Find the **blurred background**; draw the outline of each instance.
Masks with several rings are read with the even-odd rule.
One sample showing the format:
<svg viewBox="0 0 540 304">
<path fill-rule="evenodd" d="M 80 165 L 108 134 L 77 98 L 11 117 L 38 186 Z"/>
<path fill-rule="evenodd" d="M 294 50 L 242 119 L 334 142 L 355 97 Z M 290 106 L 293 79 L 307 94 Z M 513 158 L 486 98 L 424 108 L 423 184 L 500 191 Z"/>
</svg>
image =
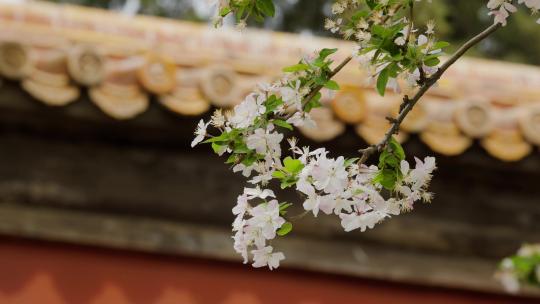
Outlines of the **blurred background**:
<svg viewBox="0 0 540 304">
<path fill-rule="evenodd" d="M 349 54 L 353 44 L 337 40 L 322 29 L 322 20 L 329 15 L 331 0 L 277 0 L 277 17 L 238 33 L 229 20 L 224 29 L 214 30 L 208 23 L 214 12 L 207 0 L 107 1 L 10 1 L 0 1 L 0 270 L 0 303 L 115 303 L 237 304 L 274 303 L 316 304 L 335 303 L 539 303 L 540 291 L 525 287 L 516 295 L 507 295 L 493 275 L 500 260 L 516 251 L 523 242 L 540 243 L 540 67 L 540 27 L 526 10 L 518 12 L 507 26 L 475 48 L 431 90 L 404 124 L 399 136 L 409 156 L 436 155 L 439 167 L 431 188 L 436 197 L 431 205 L 418 205 L 413 212 L 390 219 L 367 232 L 344 233 L 336 217 L 301 218 L 290 236 L 273 244 L 288 257 L 282 268 L 272 271 L 245 266 L 233 251 L 230 227 L 233 217 L 230 211 L 245 182 L 206 147 L 189 148 L 195 127 L 200 118 L 208 118 L 215 108 L 232 108 L 259 82 L 278 78 L 282 67 L 297 61 L 302 54 L 325 47 L 339 47 L 338 58 Z M 336 78 L 343 90 L 335 95 L 323 94 L 324 107 L 313 112 L 318 129 L 302 129 L 294 134 L 304 145 L 327 147 L 333 154 L 354 157 L 357 149 L 378 141 L 387 129 L 386 116 L 395 114 L 402 96 L 388 92 L 385 98 L 378 97 L 355 65 L 350 65 Z M 454 48 L 490 24 L 484 1 L 442 0 L 418 8 L 418 19 L 435 19 L 441 38 L 452 42 Z M 287 201 L 298 202 L 297 194 L 286 192 Z M 303 212 L 297 203 L 291 213 Z"/>
</svg>

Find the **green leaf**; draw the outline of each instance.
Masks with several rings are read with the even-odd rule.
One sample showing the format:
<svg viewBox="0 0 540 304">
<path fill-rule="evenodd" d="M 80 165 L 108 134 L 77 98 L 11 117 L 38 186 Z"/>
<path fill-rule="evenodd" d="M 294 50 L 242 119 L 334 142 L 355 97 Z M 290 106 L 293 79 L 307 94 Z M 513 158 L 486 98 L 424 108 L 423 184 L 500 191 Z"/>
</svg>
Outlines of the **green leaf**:
<svg viewBox="0 0 540 304">
<path fill-rule="evenodd" d="M 368 5 L 371 10 L 373 10 L 377 5 L 377 1 L 375 0 L 366 0 L 366 4 Z"/>
<path fill-rule="evenodd" d="M 275 13 L 275 8 L 274 4 L 272 0 L 257 0 L 256 5 L 257 9 L 263 13 L 265 15 L 270 17 L 274 17 Z"/>
<path fill-rule="evenodd" d="M 225 132 L 221 134 L 221 135 L 210 138 L 204 141 L 203 143 L 209 143 L 220 142 L 224 142 L 228 141 L 228 134 Z"/>
<path fill-rule="evenodd" d="M 379 168 L 395 168 L 399 166 L 400 162 L 396 156 L 386 151 L 385 151 L 380 155 L 379 160 Z"/>
<path fill-rule="evenodd" d="M 231 154 L 225 163 L 228 164 L 230 164 L 237 163 L 239 160 L 241 156 L 240 156 L 236 154 L 232 154 L 232 156 Z"/>
<path fill-rule="evenodd" d="M 247 155 L 243 158 L 242 163 L 243 164 L 246 166 L 250 166 L 258 160 L 260 158 L 256 155 L 258 154 L 245 154 Z"/>
<path fill-rule="evenodd" d="M 304 109 L 305 112 L 310 112 L 312 109 L 317 108 L 322 106 L 322 104 L 320 102 L 321 96 L 322 96 L 320 92 L 318 92 L 306 105 Z"/>
<path fill-rule="evenodd" d="M 450 43 L 445 41 L 439 41 L 434 44 L 433 45 L 431 49 L 435 50 L 442 49 L 446 48 L 446 47 L 450 46 Z"/>
<path fill-rule="evenodd" d="M 438 58 L 431 58 L 426 60 L 425 59 L 424 63 L 426 66 L 433 67 L 439 65 L 440 61 L 440 59 Z"/>
<path fill-rule="evenodd" d="M 280 203 L 279 206 L 279 210 L 281 211 L 285 210 L 289 207 L 293 205 L 291 203 L 283 202 L 284 203 Z"/>
<path fill-rule="evenodd" d="M 280 119 L 275 119 L 271 122 L 274 124 L 281 127 L 289 130 L 293 130 L 293 126 L 285 121 Z"/>
<path fill-rule="evenodd" d="M 386 68 L 379 73 L 379 75 L 377 81 L 377 90 L 380 95 L 383 96 L 385 95 L 386 87 L 388 83 L 389 77 L 389 70 Z"/>
<path fill-rule="evenodd" d="M 280 171 L 274 171 L 272 175 L 275 178 L 279 179 L 283 179 L 287 176 L 286 175 L 284 172 Z"/>
<path fill-rule="evenodd" d="M 240 142 L 235 143 L 233 151 L 236 154 L 242 154 L 251 153 L 252 151 L 253 150 L 249 149 L 245 143 L 240 141 Z"/>
<path fill-rule="evenodd" d="M 382 38 L 385 38 L 387 36 L 387 32 L 385 28 L 383 26 L 377 25 L 373 25 L 372 28 L 372 32 L 373 34 L 378 36 Z"/>
<path fill-rule="evenodd" d="M 393 190 L 397 182 L 397 176 L 394 170 L 386 169 L 382 170 L 380 170 L 374 179 L 374 182 L 378 183 L 388 190 Z"/>
<path fill-rule="evenodd" d="M 284 166 L 286 171 L 293 174 L 299 173 L 304 167 L 304 166 L 300 160 L 296 159 L 294 159 L 289 156 L 284 159 Z"/>
<path fill-rule="evenodd" d="M 309 65 L 301 63 L 298 64 L 283 68 L 283 72 L 290 73 L 302 71 L 307 70 L 309 69 Z"/>
<path fill-rule="evenodd" d="M 405 159 L 405 155 L 406 156 L 403 148 L 401 144 L 393 137 L 392 136 L 389 142 L 389 145 L 392 150 L 392 153 L 396 155 L 400 161 Z"/>
<path fill-rule="evenodd" d="M 231 13 L 231 8 L 229 7 L 224 7 L 220 10 L 219 14 L 221 17 L 225 17 L 226 16 L 230 13 Z"/>
<path fill-rule="evenodd" d="M 288 234 L 292 231 L 293 227 L 293 224 L 289 222 L 286 222 L 278 229 L 277 234 L 280 236 L 284 236 Z"/>
<path fill-rule="evenodd" d="M 283 180 L 282 179 L 281 186 L 280 184 L 281 189 L 285 189 L 290 187 L 296 184 L 297 180 L 297 179 L 293 177 L 289 177 Z"/>
<path fill-rule="evenodd" d="M 331 90 L 339 90 L 340 88 L 337 82 L 333 80 L 328 80 L 324 86 L 325 87 Z"/>
<path fill-rule="evenodd" d="M 331 49 L 325 48 L 319 52 L 319 58 L 324 60 L 325 59 L 330 55 L 335 53 L 339 49 L 335 48 Z"/>
<path fill-rule="evenodd" d="M 280 216 L 284 216 L 287 212 L 288 207 L 292 206 L 292 204 L 290 203 L 284 202 L 279 204 L 279 212 Z"/>
<path fill-rule="evenodd" d="M 351 20 L 356 21 L 354 22 L 361 20 L 359 19 L 365 18 L 369 16 L 369 11 L 365 10 L 359 10 L 361 11 L 357 11 L 351 18 Z"/>
<path fill-rule="evenodd" d="M 283 100 L 281 98 L 277 98 L 275 95 L 271 95 L 265 102 L 266 114 L 270 113 L 277 109 L 279 106 L 283 104 Z"/>
<path fill-rule="evenodd" d="M 219 154 L 222 150 L 223 148 L 224 147 L 214 142 L 211 145 L 214 152 L 214 153 Z"/>
</svg>

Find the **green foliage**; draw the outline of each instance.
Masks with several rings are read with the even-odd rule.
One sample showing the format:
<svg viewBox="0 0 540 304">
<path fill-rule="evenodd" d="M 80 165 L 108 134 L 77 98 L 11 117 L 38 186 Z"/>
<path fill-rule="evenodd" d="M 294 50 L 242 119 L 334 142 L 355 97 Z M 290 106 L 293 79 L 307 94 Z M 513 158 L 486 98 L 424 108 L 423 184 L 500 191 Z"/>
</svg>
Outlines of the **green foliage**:
<svg viewBox="0 0 540 304">
<path fill-rule="evenodd" d="M 290 222 L 286 222 L 278 229 L 277 234 L 280 236 L 284 236 L 288 234 L 292 231 L 293 227 L 293 224 Z"/>
<path fill-rule="evenodd" d="M 246 20 L 250 17 L 254 17 L 257 21 L 261 22 L 264 21 L 265 17 L 274 17 L 276 9 L 273 0 L 230 0 L 228 7 L 223 7 L 220 11 L 220 16 L 224 17 L 230 14 L 234 14 L 237 22 L 242 20 Z"/>
<path fill-rule="evenodd" d="M 283 72 L 290 73 L 304 71 L 309 70 L 309 65 L 301 63 L 298 64 L 283 68 Z"/>
<path fill-rule="evenodd" d="M 287 209 L 291 206 L 293 205 L 290 203 L 284 202 L 279 204 L 279 212 L 280 216 L 282 216 L 286 215 L 287 211 Z"/>
<path fill-rule="evenodd" d="M 388 190 L 394 190 L 396 183 L 401 179 L 403 175 L 400 168 L 401 161 L 405 159 L 405 153 L 400 143 L 392 137 L 385 149 L 382 152 L 379 157 L 379 162 L 378 166 L 379 170 L 373 181 L 379 184 Z"/>
<path fill-rule="evenodd" d="M 322 95 L 319 91 L 305 106 L 304 109 L 306 112 L 310 112 L 312 109 L 317 108 L 322 106 L 322 104 L 320 102 Z"/>
<path fill-rule="evenodd" d="M 277 179 L 280 180 L 282 189 L 288 188 L 296 184 L 298 180 L 298 174 L 303 170 L 304 166 L 300 160 L 291 158 L 292 157 L 286 157 L 283 162 L 283 169 L 274 172 L 272 176 Z"/>
<path fill-rule="evenodd" d="M 227 158 L 226 164 L 234 164 L 241 163 L 247 166 L 249 166 L 258 161 L 264 158 L 264 156 L 256 153 L 255 151 L 248 148 L 244 140 L 241 129 L 233 129 L 230 131 L 222 133 L 218 136 L 213 137 L 203 142 L 204 143 L 210 143 L 214 152 L 217 154 L 221 155 L 221 153 L 227 149 L 232 149 L 232 154 Z"/>
<path fill-rule="evenodd" d="M 386 68 L 379 73 L 379 74 L 376 85 L 378 93 L 382 96 L 384 96 L 389 78 L 389 70 Z"/>
<path fill-rule="evenodd" d="M 302 87 L 306 86 L 311 88 L 320 87 L 324 87 L 331 90 L 339 90 L 339 84 L 333 80 L 331 80 L 332 72 L 330 67 L 334 60 L 329 59 L 330 55 L 336 53 L 338 49 L 331 49 L 325 48 L 320 50 L 317 57 L 312 60 L 301 59 L 297 64 L 284 68 L 283 71 L 289 73 L 302 73 L 303 76 L 298 78 Z M 310 112 L 311 110 L 322 106 L 320 102 L 321 94 L 318 90 L 317 93 L 313 95 L 308 95 L 305 100 L 304 109 L 305 112 Z"/>
<path fill-rule="evenodd" d="M 291 158 L 292 157 L 288 157 L 284 159 L 284 169 L 288 172 L 292 174 L 298 174 L 304 167 L 303 163 L 300 160 Z"/>
<path fill-rule="evenodd" d="M 332 90 L 339 90 L 340 88 L 337 82 L 333 80 L 328 80 L 324 86 L 326 88 Z"/>
<path fill-rule="evenodd" d="M 285 121 L 280 119 L 275 119 L 271 122 L 276 125 L 281 127 L 292 131 L 293 130 L 293 126 Z"/>
<path fill-rule="evenodd" d="M 276 95 L 272 95 L 270 96 L 269 96 L 264 105 L 265 105 L 266 110 L 265 114 L 268 114 L 272 112 L 278 108 L 279 106 L 283 104 L 283 100 L 282 99 L 275 96 Z"/>
</svg>

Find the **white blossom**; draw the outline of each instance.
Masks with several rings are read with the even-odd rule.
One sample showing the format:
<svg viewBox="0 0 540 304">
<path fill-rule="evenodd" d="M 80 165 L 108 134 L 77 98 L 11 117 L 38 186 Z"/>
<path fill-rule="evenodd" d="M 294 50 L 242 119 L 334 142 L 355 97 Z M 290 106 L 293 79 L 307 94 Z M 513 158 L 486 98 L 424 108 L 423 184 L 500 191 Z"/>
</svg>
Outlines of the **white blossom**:
<svg viewBox="0 0 540 304">
<path fill-rule="evenodd" d="M 252 251 L 254 261 L 253 266 L 257 268 L 262 267 L 268 266 L 270 270 L 272 270 L 279 267 L 280 261 L 286 258 L 282 252 L 273 252 L 273 246 L 268 246 L 263 248 Z"/>
<path fill-rule="evenodd" d="M 302 110 L 302 103 L 303 97 L 304 95 L 302 94 L 300 86 L 301 86 L 301 82 L 299 81 L 295 81 L 297 82 L 294 82 L 293 86 L 286 86 L 282 87 L 279 91 L 281 96 L 283 100 L 286 105 L 295 107 L 298 110 Z"/>
<path fill-rule="evenodd" d="M 386 214 L 379 212 L 371 212 L 367 213 L 358 215 L 353 213 L 354 214 L 340 214 L 341 224 L 345 231 L 349 232 L 353 230 L 358 229 L 362 232 L 366 231 L 367 228 L 372 229 L 375 225 L 386 217 Z"/>
<path fill-rule="evenodd" d="M 511 4 L 511 0 L 490 0 L 486 6 L 491 10 L 488 15 L 494 15 L 494 23 L 499 23 L 505 27 L 507 23 L 507 18 L 509 17 L 509 13 L 513 13 L 517 11 L 517 8 Z"/>
<path fill-rule="evenodd" d="M 253 93 L 248 95 L 245 100 L 234 108 L 234 112 L 232 116 L 229 121 L 234 127 L 239 128 L 246 128 L 252 125 L 257 117 L 265 112 L 266 109 L 264 105 L 265 99 L 264 95 Z"/>
<path fill-rule="evenodd" d="M 266 129 L 259 128 L 254 131 L 254 133 L 248 136 L 246 142 L 248 148 L 256 151 L 257 153 L 262 154 L 270 153 L 272 155 L 277 157 L 281 156 L 281 151 L 280 144 L 283 139 L 283 134 L 277 132 L 273 132 L 273 125 L 269 125 Z"/>
<path fill-rule="evenodd" d="M 275 238 L 276 234 L 276 230 L 280 228 L 286 221 L 279 215 L 279 204 L 277 200 L 273 200 L 267 203 L 262 203 L 252 209 L 250 212 L 253 217 L 248 220 L 248 224 L 252 226 L 261 228 L 263 236 L 267 239 L 271 239 Z"/>
<path fill-rule="evenodd" d="M 201 119 L 198 124 L 195 133 L 196 137 L 194 139 L 191 144 L 191 147 L 194 147 L 205 139 L 207 134 L 207 128 L 210 123 L 211 122 L 206 123 Z"/>
<path fill-rule="evenodd" d="M 269 189 L 262 189 L 259 187 L 255 187 L 257 188 L 244 188 L 244 194 L 248 196 L 246 197 L 249 199 L 258 198 L 265 199 L 269 197 L 275 198 L 276 197 L 273 191 Z"/>
</svg>

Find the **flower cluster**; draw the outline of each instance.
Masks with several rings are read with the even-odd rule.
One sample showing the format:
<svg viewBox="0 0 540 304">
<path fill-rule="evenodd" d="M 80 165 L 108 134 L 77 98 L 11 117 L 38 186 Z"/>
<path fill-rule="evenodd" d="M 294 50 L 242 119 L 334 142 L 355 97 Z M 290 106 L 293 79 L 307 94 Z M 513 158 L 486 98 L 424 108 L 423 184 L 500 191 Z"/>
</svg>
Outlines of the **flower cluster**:
<svg viewBox="0 0 540 304">
<path fill-rule="evenodd" d="M 507 18 L 511 15 L 509 14 L 517 11 L 517 8 L 513 4 L 514 0 L 490 0 L 487 5 L 488 9 L 490 10 L 489 15 L 494 15 L 494 22 L 506 26 L 507 22 Z M 531 10 L 533 14 L 538 12 L 540 9 L 540 0 L 517 0 L 518 4 L 524 4 L 527 8 Z M 540 18 L 536 22 L 540 24 Z"/>
<path fill-rule="evenodd" d="M 307 147 L 300 148 L 295 138 L 289 138 L 289 148 L 284 152 L 282 145 L 284 137 L 283 131 L 291 130 L 295 127 L 314 124 L 309 115 L 311 109 L 321 106 L 319 101 L 321 94 L 315 88 L 339 89 L 338 84 L 329 79 L 332 72 L 329 67 L 333 61 L 328 58 L 337 50 L 324 49 L 311 56 L 305 57 L 299 63 L 284 69 L 286 73 L 282 79 L 271 84 L 262 84 L 231 111 L 225 114 L 218 109 L 209 122 L 200 121 L 192 147 L 202 142 L 211 144 L 216 154 L 229 156 L 226 163 L 230 164 L 234 172 L 241 172 L 253 186 L 245 188 L 232 212 L 237 217 L 233 224 L 235 250 L 243 256 L 246 263 L 252 258 L 254 267 L 267 266 L 271 269 L 276 268 L 284 257 L 282 253 L 275 253 L 269 243 L 276 235 L 283 236 L 292 231 L 292 224 L 287 219 L 287 209 L 291 204 L 279 201 L 273 191 L 266 188 L 272 180 L 278 181 L 282 189 L 293 187 L 302 195 L 304 209 L 316 216 L 321 212 L 338 215 L 345 231 L 359 230 L 364 231 L 386 218 L 412 208 L 415 201 L 429 201 L 431 196 L 426 190 L 436 163 L 430 156 L 423 161 L 417 160 L 416 169 L 411 169 L 400 144 L 392 139 L 381 154 L 378 166 L 367 166 L 357 163 L 358 159 L 330 158 L 327 151 L 323 148 L 312 151 Z M 221 134 L 211 136 L 207 130 L 210 125 Z"/>
<path fill-rule="evenodd" d="M 299 171 L 296 178 L 296 190 L 303 194 L 305 198 L 303 205 L 304 209 L 313 213 L 315 217 L 321 212 L 328 214 L 337 214 L 340 218 L 343 229 L 348 232 L 357 229 L 364 231 L 392 215 L 399 215 L 402 211 L 411 210 L 415 201 L 421 200 L 429 202 L 432 195 L 426 190 L 431 178 L 431 174 L 435 167 L 435 160 L 431 157 L 427 157 L 424 162 L 418 159 L 415 169 L 409 170 L 409 163 L 405 160 L 387 156 L 393 160 L 382 160 L 379 166 L 367 166 L 357 163 L 356 159 L 334 158 L 329 158 L 326 150 L 322 148 L 312 151 L 307 148 L 292 147 L 292 152 L 298 159 L 289 160 L 291 168 L 276 177 L 283 179 L 289 174 Z M 390 198 L 386 198 L 381 194 L 384 188 L 396 192 Z M 392 163 L 396 162 L 400 164 L 398 169 L 390 170 L 381 166 L 388 166 L 388 162 Z M 392 141 L 391 147 L 399 147 L 398 142 Z"/>
<path fill-rule="evenodd" d="M 238 197 L 237 204 L 232 210 L 237 219 L 233 222 L 234 242 L 234 247 L 235 251 L 242 255 L 245 264 L 249 261 L 249 252 L 253 257 L 253 267 L 260 267 L 268 266 L 270 270 L 278 267 L 281 260 L 285 258 L 283 253 L 279 252 L 273 253 L 273 247 L 267 245 L 267 241 L 275 238 L 277 234 L 283 235 L 292 229 L 292 224 L 286 222 L 284 218 L 280 216 L 284 213 L 283 209 L 287 207 L 286 203 L 280 205 L 276 199 L 273 191 L 267 189 L 262 190 L 259 187 L 255 188 L 245 188 L 243 194 Z M 258 200 L 262 201 L 254 208 L 249 202 L 254 200 Z"/>
<path fill-rule="evenodd" d="M 508 292 L 515 293 L 519 291 L 521 283 L 530 284 L 540 286 L 540 244 L 526 244 L 521 247 L 516 255 L 504 259 L 499 266 L 499 270 L 496 274 L 496 278 L 500 281 L 503 286 Z"/>
<path fill-rule="evenodd" d="M 437 72 L 440 61 L 439 57 L 443 55 L 443 50 L 449 43 L 435 40 L 435 24 L 433 20 L 429 22 L 422 31 L 414 25 L 411 12 L 416 1 L 396 1 L 386 0 L 372 1 L 343 0 L 335 2 L 332 8 L 333 17 L 326 20 L 325 27 L 333 33 L 340 33 L 345 39 L 354 40 L 357 44 L 353 54 L 363 69 L 368 72 L 369 80 L 376 80 L 376 88 L 382 96 L 388 88 L 400 93 L 400 83 L 412 88 L 424 84 L 427 78 Z"/>
<path fill-rule="evenodd" d="M 391 119 L 393 126 L 380 144 L 369 148 L 380 153 L 378 164 L 369 166 L 363 163 L 369 155 L 365 154 L 359 159 L 332 158 L 324 148 L 312 150 L 308 147 L 300 147 L 294 138 L 289 139 L 289 149 L 283 149 L 284 131 L 292 131 L 296 127 L 314 125 L 309 113 L 313 108 L 320 107 L 321 89 L 338 90 L 340 86 L 331 78 L 352 58 L 350 57 L 333 70 L 331 56 L 337 49 L 325 49 L 301 59 L 297 64 L 284 69 L 284 77 L 273 83 L 260 85 L 230 112 L 216 111 L 209 122 L 200 121 L 192 147 L 202 142 L 211 145 L 216 154 L 227 157 L 226 163 L 247 178 L 249 185 L 239 197 L 233 212 L 236 218 L 233 224 L 234 249 L 243 256 L 245 262 L 253 261 L 253 266 L 276 268 L 285 257 L 282 252 L 275 252 L 271 242 L 278 236 L 286 236 L 293 228 L 287 213 L 291 204 L 279 200 L 269 186 L 272 181 L 278 182 L 282 189 L 294 187 L 301 195 L 305 212 L 311 212 L 316 218 L 321 212 L 338 216 L 345 231 L 370 229 L 386 218 L 411 210 L 417 201 L 430 202 L 432 195 L 427 189 L 436 166 L 434 158 L 416 159 L 415 169 L 406 161 L 403 147 L 390 135 L 398 130 L 400 123 L 425 91 L 436 82 L 448 66 L 439 66 L 443 50 L 450 44 L 435 39 L 435 23 L 431 21 L 424 27 L 417 27 L 413 21 L 414 4 L 420 0 L 337 0 L 332 7 L 333 17 L 326 21 L 325 28 L 357 43 L 353 55 L 376 83 L 375 88 L 383 96 L 388 87 L 398 91 L 402 84 L 415 88 L 422 87 L 413 99 L 405 98 L 398 119 Z M 273 0 L 217 0 L 219 6 L 218 25 L 225 16 L 233 13 L 240 27 L 244 26 L 247 18 L 253 16 L 257 19 L 275 15 Z M 508 13 L 516 10 L 511 0 L 490 0 L 488 5 L 497 23 L 505 24 Z M 539 0 L 516 0 L 534 11 L 540 6 Z M 210 125 L 219 133 L 214 135 L 207 131 Z M 470 43 L 478 43 L 484 36 L 480 35 Z"/>
</svg>

